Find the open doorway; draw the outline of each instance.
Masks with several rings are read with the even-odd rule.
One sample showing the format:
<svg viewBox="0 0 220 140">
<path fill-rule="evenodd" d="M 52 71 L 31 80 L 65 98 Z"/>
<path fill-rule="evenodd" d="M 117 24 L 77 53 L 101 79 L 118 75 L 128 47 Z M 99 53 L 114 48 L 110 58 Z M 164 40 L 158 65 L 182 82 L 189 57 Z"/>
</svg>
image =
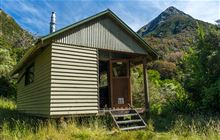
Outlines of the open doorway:
<svg viewBox="0 0 220 140">
<path fill-rule="evenodd" d="M 105 108 L 110 108 L 110 94 L 109 90 L 110 86 L 109 81 L 110 81 L 109 78 L 109 61 L 99 61 L 99 105 L 100 109 Z"/>
</svg>

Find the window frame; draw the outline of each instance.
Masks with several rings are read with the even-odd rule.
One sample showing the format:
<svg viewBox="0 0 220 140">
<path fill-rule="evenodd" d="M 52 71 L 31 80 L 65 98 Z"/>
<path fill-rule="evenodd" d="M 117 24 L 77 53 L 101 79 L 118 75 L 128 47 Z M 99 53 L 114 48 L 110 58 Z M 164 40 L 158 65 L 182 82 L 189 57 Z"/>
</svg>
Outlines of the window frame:
<svg viewBox="0 0 220 140">
<path fill-rule="evenodd" d="M 25 86 L 29 85 L 34 82 L 35 72 L 35 66 L 33 62 L 32 64 L 28 66 L 25 70 Z M 33 79 L 30 79 L 31 78 Z"/>
<path fill-rule="evenodd" d="M 118 61 L 113 61 L 112 64 L 112 78 L 128 78 L 129 76 L 129 64 L 127 60 L 116 60 Z M 113 67 L 114 63 L 117 65 L 121 65 L 116 63 L 123 63 L 121 64 L 122 66 L 124 62 L 125 66 L 125 67 L 121 69 L 125 70 L 125 75 L 117 75 L 119 74 L 115 75 L 116 74 L 118 69 L 115 69 L 114 70 L 114 65 Z M 115 70 L 115 72 L 113 71 Z"/>
</svg>

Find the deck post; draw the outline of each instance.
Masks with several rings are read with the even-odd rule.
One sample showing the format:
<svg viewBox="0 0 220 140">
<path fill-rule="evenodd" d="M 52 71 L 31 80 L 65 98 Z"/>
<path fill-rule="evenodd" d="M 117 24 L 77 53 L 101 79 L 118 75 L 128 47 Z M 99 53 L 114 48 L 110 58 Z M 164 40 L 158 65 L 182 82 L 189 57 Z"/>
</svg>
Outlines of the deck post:
<svg viewBox="0 0 220 140">
<path fill-rule="evenodd" d="M 144 85 L 144 89 L 145 103 L 145 109 L 146 113 L 148 113 L 149 115 L 150 111 L 149 108 L 150 110 L 149 99 L 149 95 L 148 80 L 147 70 L 146 61 L 146 57 L 144 57 L 143 60 L 143 75 Z"/>
</svg>

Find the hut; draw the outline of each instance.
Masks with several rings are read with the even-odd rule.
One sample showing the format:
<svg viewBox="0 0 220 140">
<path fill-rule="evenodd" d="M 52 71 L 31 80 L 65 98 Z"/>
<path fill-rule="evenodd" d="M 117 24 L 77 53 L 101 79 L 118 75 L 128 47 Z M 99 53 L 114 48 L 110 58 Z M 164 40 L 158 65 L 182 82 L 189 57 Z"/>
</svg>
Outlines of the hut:
<svg viewBox="0 0 220 140">
<path fill-rule="evenodd" d="M 139 115 L 134 109 L 132 113 L 132 100 L 130 84 L 130 70 L 131 64 L 143 64 L 144 78 L 145 109 L 149 110 L 148 88 L 147 84 L 146 63 L 157 58 L 157 53 L 140 37 L 109 9 L 68 26 L 40 38 L 35 44 L 24 56 L 12 71 L 12 75 L 18 74 L 18 80 L 17 87 L 18 91 L 17 96 L 17 107 L 18 111 L 38 116 L 54 118 L 63 116 L 86 115 L 96 115 L 104 111 L 109 111 L 117 123 L 116 117 L 121 117 L 129 114 L 133 114 Z M 123 112 L 118 111 L 123 110 Z"/>
</svg>

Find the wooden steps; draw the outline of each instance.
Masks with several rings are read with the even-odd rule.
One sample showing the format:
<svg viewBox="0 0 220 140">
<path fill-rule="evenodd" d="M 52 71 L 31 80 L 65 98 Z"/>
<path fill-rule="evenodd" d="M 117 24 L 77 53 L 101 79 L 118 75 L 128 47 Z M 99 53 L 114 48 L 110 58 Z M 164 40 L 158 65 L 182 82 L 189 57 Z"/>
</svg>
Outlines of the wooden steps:
<svg viewBox="0 0 220 140">
<path fill-rule="evenodd" d="M 136 116 L 138 114 L 116 114 L 118 115 L 114 115 L 114 117 L 123 117 Z"/>
<path fill-rule="evenodd" d="M 121 128 L 122 131 L 130 130 L 143 129 L 147 127 L 145 126 L 134 126 L 136 127 L 131 127 Z"/>
<path fill-rule="evenodd" d="M 114 121 L 114 122 L 118 128 L 119 129 L 123 131 L 129 130 L 133 130 L 142 129 L 146 128 L 146 124 L 139 114 L 135 109 L 116 109 L 112 110 L 109 110 L 109 112 L 111 115 Z"/>
<path fill-rule="evenodd" d="M 129 120 L 121 121 L 117 121 L 118 124 L 128 123 L 141 122 L 143 120 L 139 119 L 134 119 L 136 120 Z"/>
</svg>

